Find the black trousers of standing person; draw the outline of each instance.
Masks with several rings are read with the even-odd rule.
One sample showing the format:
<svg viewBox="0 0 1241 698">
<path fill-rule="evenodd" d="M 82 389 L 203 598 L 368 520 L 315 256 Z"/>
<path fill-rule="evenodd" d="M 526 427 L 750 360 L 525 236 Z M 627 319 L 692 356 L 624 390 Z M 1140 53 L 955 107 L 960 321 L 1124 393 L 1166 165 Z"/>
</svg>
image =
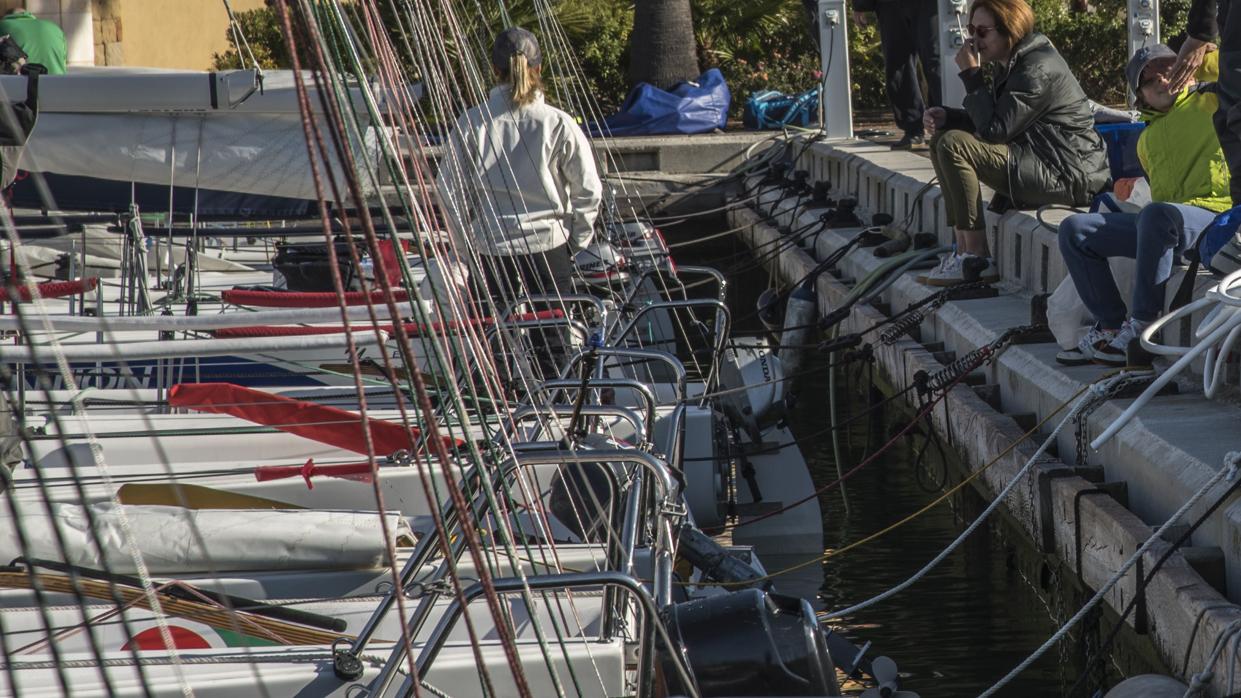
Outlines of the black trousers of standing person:
<svg viewBox="0 0 1241 698">
<path fill-rule="evenodd" d="M 884 58 L 887 94 L 897 126 L 908 134 L 923 135 L 922 116 L 927 106 L 942 106 L 937 9 L 937 0 L 881 0 L 874 5 Z M 915 62 L 919 61 L 929 89 L 929 105 L 924 102 Z"/>
<path fill-rule="evenodd" d="M 1214 117 L 1215 127 L 1231 174 L 1230 189 L 1233 206 L 1241 205 L 1241 3 L 1224 0 L 1218 0 L 1218 29 L 1220 36 L 1220 75 L 1218 83 L 1219 108 Z"/>
<path fill-rule="evenodd" d="M 486 291 L 492 300 L 496 313 L 502 315 L 519 299 L 526 296 L 567 294 L 572 292 L 572 255 L 567 244 L 545 252 L 526 255 L 484 256 L 482 262 Z M 534 352 L 534 357 L 513 357 L 519 362 L 532 358 L 542 377 L 530 377 L 535 382 L 557 378 L 568 356 L 564 340 L 565 328 L 558 325 L 541 329 L 530 329 L 528 333 Z M 507 357 L 499 356 L 497 360 L 502 379 L 509 389 L 526 386 L 514 386 Z"/>
</svg>

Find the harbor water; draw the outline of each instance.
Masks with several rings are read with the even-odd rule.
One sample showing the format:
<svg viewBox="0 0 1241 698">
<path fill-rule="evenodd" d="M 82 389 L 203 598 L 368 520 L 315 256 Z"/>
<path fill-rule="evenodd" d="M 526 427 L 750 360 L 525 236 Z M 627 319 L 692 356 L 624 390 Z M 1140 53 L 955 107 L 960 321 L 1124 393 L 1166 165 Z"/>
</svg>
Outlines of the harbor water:
<svg viewBox="0 0 1241 698">
<path fill-rule="evenodd" d="M 955 698 L 979 695 L 1040 645 L 1089 598 L 1071 571 L 1040 555 L 1027 535 L 1003 514 L 996 514 L 965 543 L 911 588 L 834 625 L 858 644 L 872 642 L 869 656 L 888 655 L 899 664 L 904 686 L 927 698 Z M 969 474 L 949 443 L 929 441 L 921 424 L 847 479 L 844 490 L 835 486 L 819 494 L 827 555 L 899 522 L 927 506 Z M 817 592 L 798 573 L 777 580 L 777 589 L 811 598 L 817 608 L 828 612 L 862 602 L 910 578 L 955 539 L 988 502 L 970 485 L 934 507 L 876 539 L 822 561 Z M 834 482 L 894 437 L 914 416 L 913 408 L 900 399 L 869 410 L 890 393 L 881 376 L 859 363 L 837 371 L 836 386 L 840 421 L 867 411 L 840 432 L 841 463 L 838 471 L 830 428 L 828 355 L 812 352 L 806 377 L 797 381 L 799 400 L 787 419 L 806 459 L 817 489 Z M 1086 661 L 1087 652 L 1111 632 L 1115 617 L 1091 619 L 1007 686 L 1002 695 L 1021 697 L 1061 696 L 1086 697 L 1124 677 L 1147 672 L 1165 672 L 1145 639 L 1126 627 L 1101 660 Z M 752 317 L 756 297 L 769 284 L 767 271 L 756 268 L 754 254 L 730 240 L 698 252 L 707 263 L 715 263 L 730 279 L 729 303 L 741 331 L 762 329 Z M 797 559 L 761 551 L 772 571 L 797 564 Z M 719 229 L 702 225 L 703 236 Z"/>
</svg>

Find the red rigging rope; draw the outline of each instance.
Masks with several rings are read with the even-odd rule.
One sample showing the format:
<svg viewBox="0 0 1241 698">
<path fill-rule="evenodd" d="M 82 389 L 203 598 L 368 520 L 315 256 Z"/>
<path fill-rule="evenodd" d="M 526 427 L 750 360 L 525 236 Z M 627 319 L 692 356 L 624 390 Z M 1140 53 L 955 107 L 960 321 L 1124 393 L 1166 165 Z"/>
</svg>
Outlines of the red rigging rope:
<svg viewBox="0 0 1241 698">
<path fill-rule="evenodd" d="M 89 277 L 68 281 L 55 281 L 40 283 L 36 285 L 38 296 L 43 299 L 59 298 L 93 290 L 98 286 L 99 277 Z M 23 302 L 28 302 L 32 300 L 33 296 L 27 286 L 23 285 L 18 287 L 18 299 Z M 0 302 L 8 302 L 13 299 L 8 287 L 0 287 Z"/>
<path fill-rule="evenodd" d="M 281 27 L 294 69 L 294 80 L 310 169 L 315 188 L 330 261 L 331 276 L 341 312 L 341 321 L 348 327 L 349 319 L 346 307 L 346 294 L 332 237 L 323 181 L 316 155 L 322 156 L 336 202 L 342 201 L 324 142 L 307 93 L 300 55 L 299 40 L 304 34 L 309 16 L 302 12 L 297 26 L 303 32 L 295 32 L 288 0 L 276 0 L 276 9 L 281 21 Z M 398 589 L 401 582 L 397 568 L 395 546 L 391 545 L 391 533 L 388 528 L 382 490 L 375 479 L 372 484 L 394 585 Z M 395 599 L 398 610 L 402 644 L 406 648 L 404 653 L 410 673 L 416 673 L 416 665 L 413 653 L 413 637 L 408 624 L 404 595 L 396 594 Z M 366 393 L 362 382 L 360 360 L 352 339 L 352 334 L 347 332 L 350 346 L 349 355 L 354 374 L 354 384 L 361 418 L 365 419 L 367 411 Z M 369 430 L 363 430 L 363 438 L 368 461 L 377 473 L 374 444 Z M 419 682 L 414 683 L 414 695 L 419 696 Z M 372 309 L 371 325 L 379 325 Z M 387 352 L 381 348 L 380 353 L 388 363 Z M 374 308 L 368 296 L 367 308 Z M 320 60 L 320 68 L 327 69 L 326 65 Z M 477 642 L 476 637 L 471 632 L 471 640 Z M 437 518 L 437 529 L 443 528 Z M 455 583 L 460 598 L 459 583 Z M 404 404 L 398 398 L 398 405 Z"/>
<path fill-rule="evenodd" d="M 302 121 L 318 194 L 323 209 L 324 189 L 318 166 L 318 158 L 328 165 L 326 174 L 337 201 L 342 201 L 328 146 L 316 120 L 312 116 L 296 42 L 303 37 L 315 69 L 311 76 L 315 81 L 336 156 L 342 166 L 344 183 L 358 208 L 365 238 L 372 251 L 377 245 L 377 239 L 359 182 L 353 174 L 355 163 L 350 152 L 340 143 L 347 131 L 337 103 L 326 94 L 322 81 L 332 66 L 323 52 L 323 38 L 318 29 L 314 12 L 307 12 L 303 1 L 296 32 L 285 0 L 276 0 L 294 64 L 295 83 L 302 111 Z M 484 595 L 520 696 L 532 695 L 519 659 L 512 629 L 502 621 L 505 616 L 486 565 L 478 532 L 469 518 L 469 505 L 448 471 L 447 450 L 439 439 L 435 412 L 420 372 L 412 371 L 410 377 L 425 424 L 431 433 L 430 444 L 447 476 L 449 494 L 462 522 L 461 532 L 485 591 Z M 479 637 L 467 610 L 464 620 L 475 656 L 480 665 L 480 675 L 485 691 L 495 693 L 479 648 Z M 404 652 L 412 674 L 417 674 L 412 655 L 412 638 L 406 623 L 403 596 L 397 593 L 396 598 L 401 622 Z M 335 247 L 330 240 L 330 229 L 324 220 L 334 286 L 342 306 L 345 299 Z M 394 327 L 399 349 L 409 362 L 413 360 L 412 345 L 402 325 Z M 365 414 L 365 393 L 361 383 L 359 359 L 356 352 L 351 352 L 360 409 Z M 450 555 L 443 523 L 433 502 L 433 519 L 446 557 Z M 451 564 L 448 573 L 457 601 L 465 605 L 460 578 Z M 391 314 L 400 317 L 392 288 L 385 287 L 381 296 Z M 358 253 L 351 234 L 346 239 L 351 257 L 356 265 Z M 369 431 L 364 430 L 370 462 L 375 463 Z M 404 422 L 410 422 L 403 399 L 396 402 Z M 379 353 L 392 376 L 391 357 L 382 349 Z M 431 497 L 427 473 L 421 466 L 418 470 Z M 376 485 L 377 502 L 382 509 L 382 493 Z M 394 579 L 399 585 L 399 577 L 393 560 Z M 414 680 L 413 691 L 418 694 L 419 682 Z M 373 308 L 373 300 L 367 296 L 367 307 Z M 379 324 L 372 312 L 372 325 Z M 394 558 L 395 552 L 389 548 L 389 555 Z M 345 225 L 348 234 L 349 222 L 346 218 Z"/>
</svg>

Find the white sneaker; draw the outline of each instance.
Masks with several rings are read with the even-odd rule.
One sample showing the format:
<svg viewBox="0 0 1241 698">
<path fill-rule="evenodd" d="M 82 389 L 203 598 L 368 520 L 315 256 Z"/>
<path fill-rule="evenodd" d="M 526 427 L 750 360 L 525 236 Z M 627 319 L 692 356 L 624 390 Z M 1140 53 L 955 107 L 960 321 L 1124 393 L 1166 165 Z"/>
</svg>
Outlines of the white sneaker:
<svg viewBox="0 0 1241 698">
<path fill-rule="evenodd" d="M 954 253 L 948 253 L 940 255 L 940 263 L 933 269 L 924 274 L 917 276 L 916 279 L 919 283 L 928 284 L 930 279 L 938 275 L 949 273 L 960 268 L 961 256 Z"/>
<path fill-rule="evenodd" d="M 1089 364 L 1095 361 L 1096 353 L 1106 347 L 1115 339 L 1119 332 L 1115 330 L 1103 330 L 1096 325 L 1091 327 L 1074 348 L 1059 352 L 1055 357 L 1057 362 L 1066 365 L 1073 366 Z"/>
<path fill-rule="evenodd" d="M 992 259 L 969 254 L 957 256 L 954 264 L 946 265 L 944 269 L 933 272 L 927 276 L 925 283 L 932 286 L 943 287 L 953 286 L 968 282 L 974 282 L 993 283 L 999 280 L 999 274 Z"/>
<path fill-rule="evenodd" d="M 1093 362 L 1111 366 L 1124 367 L 1128 362 L 1127 350 L 1131 342 L 1138 338 L 1150 323 L 1130 318 L 1124 322 L 1121 328 L 1113 337 L 1108 344 L 1095 351 L 1093 358 Z"/>
</svg>

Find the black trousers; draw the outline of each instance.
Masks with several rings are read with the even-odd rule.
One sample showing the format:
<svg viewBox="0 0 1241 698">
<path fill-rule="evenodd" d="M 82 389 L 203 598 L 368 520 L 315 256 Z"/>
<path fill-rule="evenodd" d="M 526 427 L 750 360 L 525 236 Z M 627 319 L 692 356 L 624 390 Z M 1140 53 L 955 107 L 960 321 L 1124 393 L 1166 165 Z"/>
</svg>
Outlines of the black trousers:
<svg viewBox="0 0 1241 698">
<path fill-rule="evenodd" d="M 1218 0 L 1217 4 L 1220 39 L 1220 76 L 1218 84 L 1219 108 L 1214 117 L 1214 122 L 1221 146 L 1230 170 L 1230 190 L 1233 206 L 1241 205 L 1241 6 L 1236 6 L 1229 0 Z"/>
<path fill-rule="evenodd" d="M 884 57 L 887 94 L 897 126 L 906 132 L 921 135 L 923 131 L 922 119 L 926 106 L 942 106 L 937 8 L 937 0 L 889 0 L 877 2 L 875 12 Z M 929 88 L 928 105 L 924 101 L 916 67 L 916 60 L 920 63 Z"/>
<path fill-rule="evenodd" d="M 482 256 L 482 262 L 486 292 L 492 300 L 496 313 L 502 314 L 520 298 L 529 296 L 567 294 L 572 292 L 572 257 L 567 244 L 546 252 L 524 255 L 502 256 Z M 564 341 L 565 329 L 559 325 L 543 329 L 532 329 L 528 332 L 534 353 L 534 365 L 541 375 L 530 377 L 535 383 L 557 377 L 567 358 L 567 349 Z M 500 358 L 502 380 L 512 382 L 504 357 Z"/>
</svg>

